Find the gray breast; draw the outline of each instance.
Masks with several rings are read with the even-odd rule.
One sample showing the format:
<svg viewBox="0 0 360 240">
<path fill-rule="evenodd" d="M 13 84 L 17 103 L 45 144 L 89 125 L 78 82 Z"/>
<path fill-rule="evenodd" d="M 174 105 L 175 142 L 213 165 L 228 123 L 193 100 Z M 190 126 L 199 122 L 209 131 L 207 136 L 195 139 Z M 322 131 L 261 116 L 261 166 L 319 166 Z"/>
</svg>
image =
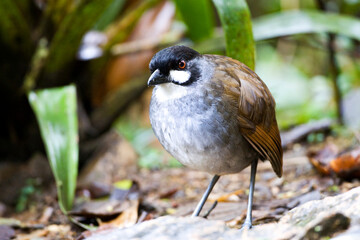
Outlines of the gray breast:
<svg viewBox="0 0 360 240">
<path fill-rule="evenodd" d="M 238 172 L 248 166 L 258 155 L 241 135 L 239 129 L 236 117 L 237 110 L 233 103 L 226 102 L 202 89 L 201 91 L 196 91 L 180 98 L 161 102 L 157 100 L 156 95 L 152 97 L 150 108 L 150 120 L 155 134 L 165 149 L 181 163 L 191 168 L 219 175 Z"/>
</svg>

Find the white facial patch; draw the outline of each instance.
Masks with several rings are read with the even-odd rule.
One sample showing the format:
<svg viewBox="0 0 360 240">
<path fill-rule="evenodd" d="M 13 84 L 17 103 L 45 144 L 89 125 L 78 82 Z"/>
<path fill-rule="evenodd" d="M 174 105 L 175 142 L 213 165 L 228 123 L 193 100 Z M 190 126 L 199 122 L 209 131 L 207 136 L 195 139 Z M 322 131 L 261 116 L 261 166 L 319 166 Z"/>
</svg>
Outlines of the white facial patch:
<svg viewBox="0 0 360 240">
<path fill-rule="evenodd" d="M 173 81 L 180 84 L 187 82 L 190 78 L 191 74 L 189 71 L 183 71 L 175 70 L 171 70 L 170 73 L 170 77 L 172 80 Z"/>
<path fill-rule="evenodd" d="M 164 83 L 166 84 L 161 84 L 156 86 L 154 90 L 154 97 L 160 102 L 165 102 L 171 100 L 178 99 L 189 94 L 189 89 L 190 88 L 179 85 L 178 85 L 171 83 Z"/>
</svg>

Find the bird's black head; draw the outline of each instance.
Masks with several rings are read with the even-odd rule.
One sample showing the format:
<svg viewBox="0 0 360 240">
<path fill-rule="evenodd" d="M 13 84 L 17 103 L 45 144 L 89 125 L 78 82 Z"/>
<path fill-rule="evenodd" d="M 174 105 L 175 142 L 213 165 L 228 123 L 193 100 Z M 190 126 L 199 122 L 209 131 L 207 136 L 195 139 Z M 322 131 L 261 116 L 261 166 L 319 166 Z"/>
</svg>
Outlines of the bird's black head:
<svg viewBox="0 0 360 240">
<path fill-rule="evenodd" d="M 193 60 L 194 60 L 202 55 L 191 48 L 184 46 L 173 46 L 164 49 L 155 54 L 150 62 L 149 67 L 152 74 L 148 81 L 148 86 L 164 83 L 172 83 L 185 86 L 189 85 L 198 79 L 200 75 L 200 72 L 197 66 L 195 65 Z"/>
</svg>

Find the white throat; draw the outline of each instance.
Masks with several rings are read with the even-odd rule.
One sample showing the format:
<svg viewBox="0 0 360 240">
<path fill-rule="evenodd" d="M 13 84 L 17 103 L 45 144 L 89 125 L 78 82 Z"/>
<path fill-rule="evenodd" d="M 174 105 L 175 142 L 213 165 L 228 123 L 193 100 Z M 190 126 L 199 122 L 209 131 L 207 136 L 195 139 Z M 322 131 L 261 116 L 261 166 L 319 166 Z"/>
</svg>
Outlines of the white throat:
<svg viewBox="0 0 360 240">
<path fill-rule="evenodd" d="M 191 74 L 189 71 L 183 71 L 175 70 L 171 70 L 170 73 L 170 77 L 172 80 L 173 81 L 180 84 L 187 82 L 190 78 Z"/>
<path fill-rule="evenodd" d="M 174 84 L 172 83 L 164 83 L 166 84 L 161 84 L 156 86 L 154 90 L 154 97 L 160 102 L 166 102 L 166 101 L 178 99 L 185 96 L 189 94 L 189 90 L 188 87 Z"/>
</svg>

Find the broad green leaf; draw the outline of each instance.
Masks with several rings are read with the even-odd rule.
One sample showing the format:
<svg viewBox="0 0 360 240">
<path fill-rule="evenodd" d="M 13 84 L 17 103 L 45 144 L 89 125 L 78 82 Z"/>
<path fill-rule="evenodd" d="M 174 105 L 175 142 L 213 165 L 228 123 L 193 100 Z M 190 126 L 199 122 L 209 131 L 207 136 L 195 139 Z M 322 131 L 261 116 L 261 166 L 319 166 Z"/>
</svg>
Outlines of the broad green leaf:
<svg viewBox="0 0 360 240">
<path fill-rule="evenodd" d="M 315 11 L 290 11 L 271 14 L 253 20 L 253 24 L 254 36 L 256 40 L 261 40 L 297 34 L 310 33 L 323 33 L 328 32 L 343 35 L 360 41 L 360 20 L 353 17 L 331 13 L 326 13 L 313 10 Z"/>
<path fill-rule="evenodd" d="M 208 0 L 174 0 L 176 6 L 179 11 L 182 18 L 188 28 L 189 36 L 193 41 L 199 41 L 209 37 L 213 34 L 214 26 L 214 19 L 211 6 L 211 2 Z"/>
<path fill-rule="evenodd" d="M 60 207 L 64 213 L 72 208 L 75 190 L 78 167 L 78 125 L 76 107 L 76 88 L 72 86 L 41 90 L 30 92 L 28 98 L 31 106 L 34 111 L 40 127 L 41 134 L 56 182 Z"/>
<path fill-rule="evenodd" d="M 219 14 L 222 25 L 224 30 L 226 45 L 226 51 L 228 56 L 238 60 L 242 62 L 252 69 L 254 69 L 255 65 L 255 47 L 252 30 L 251 19 L 249 10 L 245 0 L 213 0 Z"/>
</svg>

